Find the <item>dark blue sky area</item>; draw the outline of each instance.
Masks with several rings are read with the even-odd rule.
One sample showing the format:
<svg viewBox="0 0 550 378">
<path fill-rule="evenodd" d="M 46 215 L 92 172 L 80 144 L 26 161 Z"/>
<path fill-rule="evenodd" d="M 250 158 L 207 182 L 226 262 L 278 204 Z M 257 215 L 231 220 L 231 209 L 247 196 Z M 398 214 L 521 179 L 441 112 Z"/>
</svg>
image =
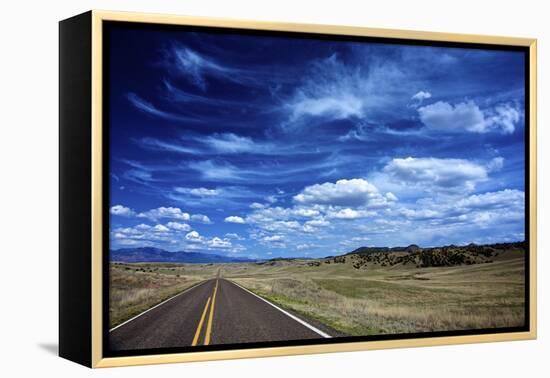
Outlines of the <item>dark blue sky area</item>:
<svg viewBox="0 0 550 378">
<path fill-rule="evenodd" d="M 111 247 L 154 246 L 170 250 L 197 250 L 213 253 L 264 258 L 278 256 L 323 256 L 346 252 L 363 245 L 390 246 L 416 244 L 425 246 L 524 240 L 524 56 L 522 52 L 415 46 L 263 36 L 167 30 L 159 31 L 112 27 L 109 37 L 111 192 Z"/>
</svg>

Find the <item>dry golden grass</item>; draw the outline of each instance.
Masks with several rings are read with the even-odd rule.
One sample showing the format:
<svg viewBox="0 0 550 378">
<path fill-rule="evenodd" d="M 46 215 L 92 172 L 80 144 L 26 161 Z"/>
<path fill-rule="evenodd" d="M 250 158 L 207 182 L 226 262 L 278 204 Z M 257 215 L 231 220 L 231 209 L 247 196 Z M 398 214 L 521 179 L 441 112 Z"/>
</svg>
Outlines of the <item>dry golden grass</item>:
<svg viewBox="0 0 550 378">
<path fill-rule="evenodd" d="M 357 335 L 443 331 L 521 326 L 524 322 L 524 253 L 516 251 L 508 251 L 490 263 L 458 266 L 417 268 L 411 265 L 374 266 L 358 269 L 354 268 L 354 258 L 348 258 L 345 263 L 321 264 L 316 265 L 310 260 L 278 261 L 261 264 L 128 264 L 112 263 L 111 268 L 110 328 L 205 279 L 213 278 L 219 268 L 223 277 L 234 281 L 268 299 L 292 311 L 317 320 L 344 334 Z"/>
<path fill-rule="evenodd" d="M 419 268 L 398 266 L 361 270 L 353 269 L 351 263 L 315 266 L 308 266 L 306 261 L 298 262 L 279 262 L 272 266 L 240 267 L 233 265 L 223 269 L 224 276 L 289 309 L 322 322 L 345 334 L 360 335 L 441 331 L 520 326 L 524 323 L 524 260 L 522 256 L 486 264 L 464 266 L 429 268 Z"/>
<path fill-rule="evenodd" d="M 216 267 L 212 265 L 145 264 L 112 263 L 110 267 L 110 292 L 109 315 L 109 328 L 113 327 L 149 308 L 205 279 L 210 278 L 215 274 Z"/>
</svg>

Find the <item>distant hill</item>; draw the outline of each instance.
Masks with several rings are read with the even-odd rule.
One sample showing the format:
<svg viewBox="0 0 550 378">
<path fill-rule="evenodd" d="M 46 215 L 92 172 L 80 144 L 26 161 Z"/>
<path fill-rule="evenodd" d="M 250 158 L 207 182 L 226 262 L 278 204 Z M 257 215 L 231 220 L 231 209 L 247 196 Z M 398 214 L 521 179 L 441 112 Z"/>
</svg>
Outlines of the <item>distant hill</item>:
<svg viewBox="0 0 550 378">
<path fill-rule="evenodd" d="M 346 255 L 359 254 L 368 254 L 383 253 L 390 252 L 390 248 L 388 247 L 360 247 L 348 253 L 346 253 Z M 333 257 L 331 256 L 330 256 L 328 257 Z"/>
<path fill-rule="evenodd" d="M 423 248 L 413 244 L 406 247 L 361 247 L 340 256 L 328 256 L 321 260 L 324 264 L 339 263 L 351 263 L 356 269 L 365 268 L 369 266 L 377 266 L 412 265 L 418 267 L 431 267 L 465 265 L 493 262 L 495 259 L 500 260 L 524 255 L 527 249 L 526 241 L 521 242 L 478 245 L 472 243 L 464 246 L 451 245 L 438 247 Z M 317 262 L 311 265 L 319 266 L 321 262 Z"/>
<path fill-rule="evenodd" d="M 125 248 L 113 250 L 110 251 L 110 261 L 133 263 L 140 262 L 155 262 L 178 263 L 227 263 L 250 262 L 254 261 L 244 258 L 231 257 L 214 254 L 198 252 L 190 252 L 184 251 L 170 252 L 162 249 L 151 247 L 140 247 L 138 248 Z"/>
<path fill-rule="evenodd" d="M 420 250 L 419 246 L 415 244 L 411 244 L 410 246 L 404 247 L 362 247 L 358 248 L 353 251 L 346 254 L 346 255 L 359 254 L 373 254 L 377 253 L 400 252 L 410 252 L 408 253 L 416 252 Z"/>
</svg>

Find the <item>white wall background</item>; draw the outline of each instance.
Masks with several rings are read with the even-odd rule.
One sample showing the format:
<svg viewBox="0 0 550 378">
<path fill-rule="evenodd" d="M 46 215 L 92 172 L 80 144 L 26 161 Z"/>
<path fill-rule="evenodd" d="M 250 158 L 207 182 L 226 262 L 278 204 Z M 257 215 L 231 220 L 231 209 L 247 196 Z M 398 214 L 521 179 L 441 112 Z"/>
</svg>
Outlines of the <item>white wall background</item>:
<svg viewBox="0 0 550 378">
<path fill-rule="evenodd" d="M 99 376 L 103 377 L 126 376 L 136 377 L 157 376 L 199 377 L 218 376 L 228 377 L 279 376 L 338 377 L 351 376 L 394 377 L 493 377 L 548 376 L 550 349 L 547 303 L 549 285 L 548 258 L 550 211 L 548 196 L 549 182 L 547 163 L 550 158 L 548 122 L 550 48 L 550 29 L 545 1 L 463 0 L 448 1 L 402 0 L 363 1 L 235 0 L 167 0 L 69 1 L 19 1 L 1 2 L 0 41 L 0 202 L 0 374 L 5 377 L 54 375 L 64 377 Z M 140 367 L 91 371 L 55 356 L 57 340 L 57 195 L 58 187 L 57 152 L 58 148 L 57 119 L 58 21 L 93 8 L 310 23 L 322 23 L 451 32 L 534 37 L 539 38 L 539 147 L 539 339 L 535 341 L 408 349 L 187 364 Z"/>
</svg>

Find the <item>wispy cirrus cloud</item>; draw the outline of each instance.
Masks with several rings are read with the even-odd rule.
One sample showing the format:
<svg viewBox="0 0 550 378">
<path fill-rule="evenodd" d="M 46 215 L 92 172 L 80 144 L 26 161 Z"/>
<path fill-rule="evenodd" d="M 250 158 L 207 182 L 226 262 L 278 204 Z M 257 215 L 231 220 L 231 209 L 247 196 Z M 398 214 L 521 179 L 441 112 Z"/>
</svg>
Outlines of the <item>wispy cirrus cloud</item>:
<svg viewBox="0 0 550 378">
<path fill-rule="evenodd" d="M 236 76 L 239 71 L 222 65 L 218 63 L 213 59 L 205 55 L 199 53 L 189 48 L 179 45 L 174 45 L 169 51 L 168 58 L 172 61 L 173 65 L 182 75 L 185 78 L 201 90 L 206 90 L 207 84 L 207 76 L 230 78 Z"/>
<path fill-rule="evenodd" d="M 429 134 L 422 128 L 395 129 L 390 127 L 370 124 L 366 122 L 359 122 L 346 133 L 338 137 L 338 141 L 343 142 L 357 141 L 362 142 L 377 142 L 388 137 L 412 137 L 422 139 L 435 139 L 434 135 Z"/>
<path fill-rule="evenodd" d="M 254 139 L 248 136 L 242 136 L 232 132 L 222 132 L 207 135 L 191 134 L 184 135 L 174 141 L 167 141 L 148 137 L 140 139 L 138 143 L 141 147 L 151 150 L 185 154 L 217 155 L 222 154 L 228 155 L 243 154 L 266 155 L 280 155 L 284 156 L 295 155 L 304 155 L 319 154 L 333 150 L 328 147 L 319 148 L 315 150 L 309 150 L 302 147 L 300 143 L 290 142 L 284 146 L 263 140 Z"/>
<path fill-rule="evenodd" d="M 343 63 L 335 53 L 327 58 L 314 62 L 308 77 L 304 80 L 303 84 L 296 89 L 292 97 L 286 100 L 284 106 L 289 112 L 290 122 L 294 123 L 304 117 L 323 117 L 331 119 L 344 119 L 352 117 L 358 118 L 364 116 L 364 98 L 366 94 L 365 79 L 360 71 Z"/>
<path fill-rule="evenodd" d="M 165 93 L 157 98 L 158 102 L 161 103 L 164 109 L 133 92 L 126 93 L 126 98 L 136 109 L 149 115 L 155 117 L 170 121 L 199 124 L 206 124 L 219 121 L 215 114 L 206 114 L 199 112 L 190 112 L 189 103 L 200 104 L 217 112 L 224 108 L 236 111 L 240 111 L 244 108 L 250 108 L 257 112 L 264 111 L 263 104 L 253 104 L 248 100 L 237 101 L 216 99 L 211 97 L 198 95 L 182 91 L 165 81 L 164 80 Z M 224 122 L 229 126 L 237 126 L 242 125 L 238 119 L 230 120 L 229 119 Z"/>
<path fill-rule="evenodd" d="M 136 161 L 123 159 L 122 162 L 126 166 L 123 172 L 122 177 L 127 180 L 136 183 L 143 185 L 148 185 L 156 180 L 153 176 L 153 170 L 149 167 Z"/>
<path fill-rule="evenodd" d="M 407 92 L 408 88 L 403 84 L 404 75 L 401 68 L 390 61 L 362 54 L 357 50 L 356 54 L 352 60 L 345 61 L 340 55 L 334 53 L 326 58 L 317 60 L 313 62 L 304 80 L 295 90 L 291 97 L 284 99 L 283 107 L 288 113 L 289 120 L 283 124 L 290 129 L 294 127 L 312 127 L 312 122 L 307 119 L 332 120 L 341 120 L 350 119 L 373 122 L 378 122 L 378 113 L 392 101 L 399 97 L 408 102 Z"/>
<path fill-rule="evenodd" d="M 351 140 L 356 140 L 364 142 L 372 140 L 374 135 L 373 128 L 366 124 L 360 121 L 355 127 L 350 129 L 347 133 L 337 138 L 341 142 L 347 142 Z"/>
<path fill-rule="evenodd" d="M 208 107 L 218 111 L 226 108 L 236 110 L 249 109 L 257 111 L 265 111 L 265 104 L 262 102 L 255 102 L 250 99 L 233 99 L 221 98 L 209 95 L 202 95 L 190 92 L 178 87 L 166 79 L 162 81 L 165 91 L 165 95 L 167 99 L 174 103 L 178 103 L 187 105 L 190 104 L 198 105 Z"/>
<path fill-rule="evenodd" d="M 200 119 L 166 111 L 160 109 L 152 103 L 145 100 L 133 92 L 127 93 L 127 98 L 130 103 L 142 112 L 168 120 L 175 121 L 198 122 L 202 122 Z"/>
<path fill-rule="evenodd" d="M 210 80 L 220 80 L 235 84 L 242 86 L 260 86 L 265 85 L 266 81 L 285 80 L 286 76 L 262 66 L 222 63 L 220 59 L 208 54 L 174 42 L 171 47 L 165 51 L 163 64 L 168 68 L 168 71 L 177 73 L 179 77 L 187 81 L 201 91 L 205 92 L 208 88 Z"/>
<path fill-rule="evenodd" d="M 222 182 L 239 184 L 241 185 L 247 182 L 261 181 L 263 183 L 270 183 L 274 184 L 290 182 L 293 179 L 300 179 L 306 173 L 315 177 L 321 177 L 337 175 L 340 170 L 356 158 L 354 155 L 346 155 L 342 154 L 338 155 L 330 154 L 321 160 L 316 159 L 307 166 L 298 162 L 288 162 L 284 165 L 276 161 L 267 161 L 259 164 L 240 166 L 235 165 L 228 161 L 223 159 L 213 159 L 194 161 L 188 162 L 188 168 L 198 173 L 204 180 L 216 182 Z"/>
<path fill-rule="evenodd" d="M 122 178 L 136 184 L 138 184 L 153 190 L 169 180 L 171 179 L 165 176 L 171 174 L 174 172 L 174 164 L 158 163 L 153 164 L 149 162 L 143 162 L 135 160 L 121 159 L 119 163 L 123 164 L 123 171 L 121 175 Z"/>
<path fill-rule="evenodd" d="M 173 202 L 184 204 L 185 206 L 195 208 L 212 207 L 216 207 L 220 206 L 226 209 L 230 209 L 241 206 L 246 206 L 252 201 L 262 199 L 265 195 L 264 191 L 255 190 L 242 186 L 221 186 L 209 188 L 201 187 L 196 188 L 184 187 L 179 187 L 169 188 L 163 191 L 162 195 Z"/>
<path fill-rule="evenodd" d="M 199 173 L 203 179 L 220 182 L 239 182 L 246 181 L 245 173 L 237 167 L 228 162 L 223 161 L 205 160 L 199 161 L 192 161 L 187 164 L 189 168 Z"/>
<path fill-rule="evenodd" d="M 200 149 L 194 146 L 188 146 L 172 142 L 165 141 L 154 138 L 146 137 L 139 140 L 138 142 L 140 146 L 146 149 L 156 151 L 162 151 L 176 153 L 193 155 L 202 152 Z"/>
<path fill-rule="evenodd" d="M 249 137 L 240 136 L 233 133 L 218 133 L 204 137 L 195 139 L 217 152 L 234 154 L 235 153 L 244 153 L 267 154 L 275 153 L 276 146 L 269 143 L 259 143 L 254 141 Z"/>
</svg>

